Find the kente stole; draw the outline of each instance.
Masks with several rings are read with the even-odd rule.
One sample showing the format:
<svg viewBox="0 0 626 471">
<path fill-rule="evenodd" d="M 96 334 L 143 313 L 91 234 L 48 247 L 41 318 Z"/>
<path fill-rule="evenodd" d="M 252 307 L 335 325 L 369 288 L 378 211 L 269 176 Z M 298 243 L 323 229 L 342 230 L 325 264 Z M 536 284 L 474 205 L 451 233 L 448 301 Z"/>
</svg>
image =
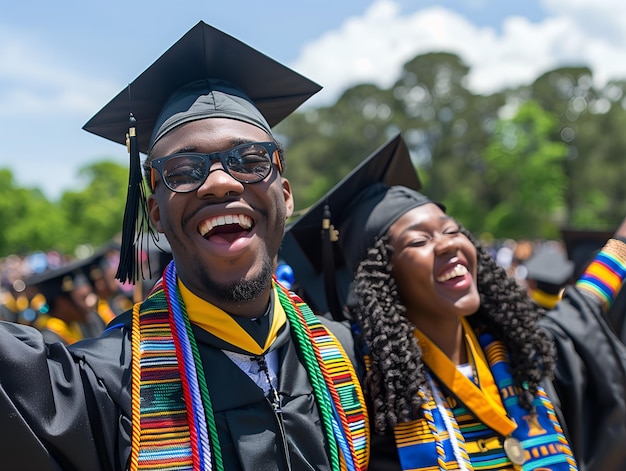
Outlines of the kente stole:
<svg viewBox="0 0 626 471">
<path fill-rule="evenodd" d="M 133 312 L 132 347 L 132 442 L 130 464 L 131 471 L 172 469 L 196 471 L 223 470 L 223 466 L 217 428 L 198 350 L 177 284 L 175 265 L 172 261 L 167 267 L 164 274 L 143 303 L 135 305 Z M 349 470 L 365 470 L 369 459 L 368 420 L 363 397 L 355 371 L 341 345 L 300 298 L 274 281 L 275 302 L 279 302 L 287 317 L 298 349 L 303 356 L 310 381 L 313 387 L 330 453 L 330 460 L 332 471 Z"/>
<path fill-rule="evenodd" d="M 422 407 L 423 418 L 396 426 L 394 430 L 399 457 L 403 470 L 421 471 L 448 470 L 520 470 L 527 471 L 539 469 L 554 471 L 577 471 L 577 466 L 550 401 L 541 387 L 533 402 L 537 414 L 531 414 L 520 406 L 509 368 L 505 345 L 487 333 L 482 333 L 477 339 L 468 323 L 464 321 L 469 356 L 477 376 L 478 384 L 463 375 L 445 355 L 420 332 L 415 332 L 424 353 L 424 361 L 429 368 L 428 379 L 436 397 L 427 397 L 423 391 L 419 393 L 426 402 Z M 518 440 L 523 448 L 523 466 L 514 465 L 507 456 L 501 442 L 509 437 Z M 449 364 L 442 366 L 442 355 Z"/>
<path fill-rule="evenodd" d="M 594 259 L 588 266 L 583 274 L 576 283 L 577 287 L 594 295 L 603 303 L 604 308 L 608 310 L 611 306 L 617 294 L 621 289 L 626 273 L 626 244 L 620 240 L 614 239 L 610 239 Z"/>
</svg>

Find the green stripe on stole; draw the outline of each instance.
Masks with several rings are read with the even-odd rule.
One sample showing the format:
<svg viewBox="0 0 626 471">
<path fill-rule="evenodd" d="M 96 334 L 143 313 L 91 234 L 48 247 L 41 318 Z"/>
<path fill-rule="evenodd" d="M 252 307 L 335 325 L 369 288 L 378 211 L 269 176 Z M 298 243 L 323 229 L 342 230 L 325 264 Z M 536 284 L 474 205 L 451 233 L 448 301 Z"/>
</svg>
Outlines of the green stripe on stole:
<svg viewBox="0 0 626 471">
<path fill-rule="evenodd" d="M 170 327 L 167 301 L 160 282 L 140 307 L 140 353 L 132 352 L 140 357 L 140 386 L 141 404 L 140 409 L 141 437 L 138 455 L 138 470 L 172 469 L 193 470 L 193 464 L 189 425 L 187 421 L 187 411 L 182 392 L 183 388 Z M 365 470 L 369 457 L 369 435 L 367 413 L 362 393 L 354 370 L 338 342 L 301 299 L 278 285 L 279 299 L 291 324 L 300 323 L 309 337 L 309 341 L 317 346 L 319 367 L 326 372 L 326 385 L 334 402 L 334 407 L 343 418 L 343 433 L 351 445 L 351 458 L 357 470 Z M 342 456 L 341 468 L 345 470 L 345 460 Z M 298 316 L 293 313 L 297 310 L 303 315 Z"/>
</svg>

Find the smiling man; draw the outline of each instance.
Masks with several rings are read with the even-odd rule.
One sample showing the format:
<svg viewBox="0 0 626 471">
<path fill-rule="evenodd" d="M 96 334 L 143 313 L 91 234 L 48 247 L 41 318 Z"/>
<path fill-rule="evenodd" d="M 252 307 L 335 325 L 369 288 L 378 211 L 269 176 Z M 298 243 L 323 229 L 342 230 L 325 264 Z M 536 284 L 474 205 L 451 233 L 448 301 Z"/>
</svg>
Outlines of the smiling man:
<svg viewBox="0 0 626 471">
<path fill-rule="evenodd" d="M 260 317 L 265 313 L 273 270 L 273 256 L 278 253 L 286 218 L 292 214 L 293 204 L 289 183 L 278 171 L 278 147 L 268 132 L 254 125 L 228 118 L 207 118 L 186 123 L 170 131 L 154 145 L 147 165 L 159 162 L 163 165 L 155 178 L 154 192 L 149 199 L 150 216 L 157 230 L 166 234 L 171 246 L 179 277 L 184 285 L 203 299 L 220 306 L 227 312 L 245 317 Z M 219 155 L 220 150 L 225 152 L 226 164 L 218 159 L 205 162 L 199 156 Z M 193 185 L 188 182 L 196 179 L 189 170 L 196 162 L 204 168 Z"/>
<path fill-rule="evenodd" d="M 9 324 L 0 326 L 0 448 L 3 469 L 74 470 L 306 470 L 365 469 L 368 458 L 368 422 L 359 383 L 350 359 L 354 352 L 348 327 L 316 317 L 308 307 L 273 279 L 274 264 L 293 205 L 290 183 L 281 175 L 285 164 L 282 148 L 270 129 L 317 91 L 317 85 L 231 37 L 200 22 L 86 124 L 84 129 L 130 147 L 131 167 L 118 279 L 136 281 L 145 232 L 166 237 L 174 257 L 146 299 L 115 319 L 101 337 L 66 347 L 45 344 L 39 333 Z M 144 188 L 139 153 L 147 154 L 142 168 L 149 183 L 149 195 Z"/>
</svg>

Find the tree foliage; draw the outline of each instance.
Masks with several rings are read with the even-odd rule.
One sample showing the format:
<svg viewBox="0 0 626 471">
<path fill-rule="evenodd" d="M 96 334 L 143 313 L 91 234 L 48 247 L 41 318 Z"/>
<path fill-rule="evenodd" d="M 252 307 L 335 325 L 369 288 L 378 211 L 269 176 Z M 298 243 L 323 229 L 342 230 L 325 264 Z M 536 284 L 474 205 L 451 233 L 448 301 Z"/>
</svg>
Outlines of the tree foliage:
<svg viewBox="0 0 626 471">
<path fill-rule="evenodd" d="M 563 162 L 567 153 L 567 146 L 562 142 L 555 142 L 550 139 L 556 120 L 539 106 L 534 100 L 523 103 L 512 119 L 500 119 L 485 151 L 485 161 L 486 165 L 485 182 L 492 208 L 486 215 L 482 229 L 493 234 L 509 238 L 559 238 L 558 229 L 562 222 L 567 181 L 563 166 Z"/>
<path fill-rule="evenodd" d="M 72 230 L 68 237 L 69 247 L 65 247 L 66 251 L 74 245 L 87 243 L 98 246 L 107 242 L 121 230 L 128 182 L 128 172 L 126 168 L 111 162 L 99 162 L 81 169 L 80 175 L 87 178 L 89 184 L 83 191 L 64 192 L 60 202 L 60 207 L 65 219 Z"/>
<path fill-rule="evenodd" d="M 89 182 L 85 189 L 78 191 L 65 192 L 59 202 L 50 202 L 38 189 L 18 188 L 10 171 L 0 169 L 0 218 L 2 225 L 0 232 L 0 257 L 12 254 L 24 254 L 37 250 L 56 250 L 62 253 L 71 254 L 78 245 L 85 244 L 97 246 L 111 240 L 121 228 L 128 176 L 126 168 L 112 162 L 99 162 L 82 168 L 79 174 L 87 177 Z"/>
<path fill-rule="evenodd" d="M 477 234 L 488 233 L 497 238 L 557 238 L 562 226 L 590 229 L 614 229 L 626 213 L 626 134 L 626 82 L 613 82 L 601 88 L 594 87 L 592 70 L 585 67 L 560 68 L 547 72 L 528 85 L 487 95 L 474 94 L 466 87 L 469 68 L 458 56 L 443 51 L 417 56 L 405 64 L 396 81 L 386 89 L 366 82 L 347 89 L 334 105 L 296 112 L 274 130 L 287 150 L 286 176 L 291 180 L 297 211 L 306 209 L 380 146 L 399 132 L 405 137 L 425 193 L 446 205 L 450 213 Z M 89 182 L 85 188 L 64 193 L 58 202 L 48 201 L 39 190 L 19 187 L 8 170 L 0 170 L 0 256 L 53 248 L 68 253 L 80 244 L 100 245 L 114 237 L 121 228 L 127 183 L 127 169 L 107 161 L 95 163 L 79 171 Z"/>
</svg>

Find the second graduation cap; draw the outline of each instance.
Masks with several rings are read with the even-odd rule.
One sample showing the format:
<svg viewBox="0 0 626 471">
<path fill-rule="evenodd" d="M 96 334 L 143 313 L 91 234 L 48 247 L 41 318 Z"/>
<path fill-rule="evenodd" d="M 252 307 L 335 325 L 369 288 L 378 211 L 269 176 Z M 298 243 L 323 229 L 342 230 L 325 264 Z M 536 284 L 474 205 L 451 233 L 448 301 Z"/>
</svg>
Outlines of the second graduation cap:
<svg viewBox="0 0 626 471">
<path fill-rule="evenodd" d="M 546 309 L 552 309 L 560 299 L 562 290 L 571 280 L 574 270 L 574 263 L 568 259 L 565 253 L 557 248 L 549 247 L 541 247 L 536 250 L 524 264 L 527 270 L 527 274 L 526 278 L 530 289 L 530 295 L 536 303 Z"/>
<path fill-rule="evenodd" d="M 549 294 L 558 294 L 560 291 L 571 278 L 574 271 L 574 263 L 570 260 L 568 260 L 565 254 L 558 250 L 549 248 L 537 250 L 524 264 L 528 272 L 526 278 L 537 282 L 539 289 Z"/>
<path fill-rule="evenodd" d="M 411 161 L 409 151 L 403 138 L 398 134 L 364 160 L 303 215 L 287 229 L 279 257 L 293 268 L 296 285 L 305 301 L 318 313 L 330 313 L 336 318 L 340 318 L 342 306 L 346 303 L 352 278 L 352 268 L 346 264 L 346 259 L 337 243 L 333 242 L 330 252 L 324 247 L 324 235 L 339 235 L 334 231 L 341 227 L 354 206 L 359 201 L 358 195 L 374 185 L 383 183 L 389 186 L 400 185 L 416 190 L 421 189 L 421 182 Z"/>
<path fill-rule="evenodd" d="M 146 245 L 144 234 L 153 232 L 149 222 L 139 154 L 148 154 L 156 141 L 175 127 L 190 121 L 212 117 L 236 119 L 256 126 L 271 134 L 270 128 L 279 123 L 322 87 L 231 36 L 200 21 L 83 126 L 85 130 L 118 143 L 127 145 L 130 153 L 129 185 L 123 225 L 119 268 L 116 277 L 122 281 L 136 282 L 142 276 L 139 254 Z"/>
</svg>

